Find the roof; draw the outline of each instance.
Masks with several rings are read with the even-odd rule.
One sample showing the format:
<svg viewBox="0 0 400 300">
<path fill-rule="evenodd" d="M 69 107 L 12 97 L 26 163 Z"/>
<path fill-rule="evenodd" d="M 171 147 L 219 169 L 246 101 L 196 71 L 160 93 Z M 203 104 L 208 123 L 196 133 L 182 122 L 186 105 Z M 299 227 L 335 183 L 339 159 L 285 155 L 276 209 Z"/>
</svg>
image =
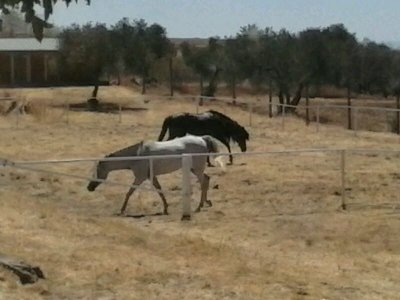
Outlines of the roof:
<svg viewBox="0 0 400 300">
<path fill-rule="evenodd" d="M 59 40 L 56 38 L 43 38 L 41 42 L 40 42 L 34 38 L 0 38 L 0 52 L 13 51 L 59 51 Z"/>
</svg>

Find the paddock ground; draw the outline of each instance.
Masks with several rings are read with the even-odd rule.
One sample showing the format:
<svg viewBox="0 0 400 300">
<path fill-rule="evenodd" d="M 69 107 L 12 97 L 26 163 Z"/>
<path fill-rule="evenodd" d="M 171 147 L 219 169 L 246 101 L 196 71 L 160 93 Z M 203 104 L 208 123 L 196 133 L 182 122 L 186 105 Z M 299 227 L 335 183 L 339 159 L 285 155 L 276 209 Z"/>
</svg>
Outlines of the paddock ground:
<svg viewBox="0 0 400 300">
<path fill-rule="evenodd" d="M 0 269 L 0 299 L 300 299 L 397 299 L 400 292 L 400 240 L 397 235 L 400 224 L 400 154 L 353 154 L 347 157 L 346 171 L 348 211 L 340 211 L 340 159 L 337 153 L 312 153 L 295 155 L 272 155 L 236 158 L 233 167 L 207 169 L 212 181 L 209 197 L 215 205 L 194 215 L 192 222 L 180 222 L 180 173 L 162 176 L 160 180 L 170 206 L 170 216 L 150 216 L 162 210 L 161 202 L 155 193 L 141 191 L 131 199 L 128 209 L 129 214 L 148 214 L 143 219 L 115 217 L 127 188 L 103 185 L 93 193 L 86 192 L 86 182 L 61 176 L 6 168 L 0 170 L 0 252 L 19 257 L 42 268 L 47 279 L 30 286 L 20 286 L 8 272 Z M 38 99 L 35 114 L 21 117 L 19 128 L 5 129 L 15 124 L 14 116 L 0 117 L 0 156 L 18 160 L 60 159 L 82 157 L 98 157 L 141 140 L 157 138 L 164 116 L 177 111 L 194 111 L 195 105 L 189 100 L 163 100 L 150 96 L 138 97 L 135 91 L 120 87 L 100 88 L 100 97 L 139 109 L 123 112 L 122 123 L 118 123 L 118 114 L 99 114 L 87 112 L 69 112 L 69 126 L 63 121 L 61 108 L 48 106 L 48 99 L 62 102 L 68 97 L 86 99 L 91 89 L 73 88 L 18 91 L 31 99 Z M 283 132 L 281 119 L 255 114 L 252 118 L 252 127 L 248 126 L 248 114 L 238 108 L 214 102 L 199 108 L 203 110 L 211 108 L 224 112 L 246 126 L 251 135 L 248 151 L 319 148 L 398 149 L 400 138 L 394 134 L 360 131 L 357 135 L 336 125 L 322 125 L 317 134 L 314 125 L 306 127 L 303 120 L 296 117 L 287 117 Z M 80 163 L 41 167 L 51 170 L 89 176 L 92 164 Z M 133 179 L 127 171 L 111 174 L 110 180 L 130 183 Z M 194 185 L 194 207 L 199 195 L 198 185 Z"/>
</svg>

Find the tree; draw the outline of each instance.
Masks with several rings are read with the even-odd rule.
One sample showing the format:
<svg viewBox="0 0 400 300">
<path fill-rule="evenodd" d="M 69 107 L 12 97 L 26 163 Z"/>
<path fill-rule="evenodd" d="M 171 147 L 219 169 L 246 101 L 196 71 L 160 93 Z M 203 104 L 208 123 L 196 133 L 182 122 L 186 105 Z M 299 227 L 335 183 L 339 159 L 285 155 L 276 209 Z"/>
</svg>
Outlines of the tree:
<svg viewBox="0 0 400 300">
<path fill-rule="evenodd" d="M 105 24 L 99 24 L 93 25 L 89 23 L 83 26 L 73 25 L 62 32 L 60 36 L 60 63 L 63 67 L 62 72 L 63 79 L 70 82 L 75 82 L 86 83 L 94 85 L 94 89 L 91 97 L 96 99 L 101 75 L 114 68 L 117 58 L 115 49 L 111 39 L 110 33 Z"/>
<path fill-rule="evenodd" d="M 146 83 L 149 78 L 149 73 L 155 61 L 170 54 L 173 48 L 167 37 L 165 28 L 157 24 L 148 25 L 143 19 L 131 22 L 126 17 L 117 23 L 112 29 L 114 37 L 117 41 L 121 56 L 126 69 L 130 71 L 131 73 L 140 75 L 142 78 L 142 93 L 146 93 Z"/>
<path fill-rule="evenodd" d="M 58 0 L 0 0 L 0 8 L 3 13 L 7 14 L 11 11 L 9 10 L 19 7 L 21 11 L 25 16 L 25 21 L 32 24 L 32 28 L 35 36 L 40 42 L 43 37 L 43 32 L 44 28 L 48 28 L 52 26 L 47 22 L 49 17 L 53 12 L 53 6 Z M 35 10 L 35 5 L 43 6 L 44 14 L 44 18 L 38 17 Z M 62 0 L 68 6 L 73 0 Z M 91 0 L 83 0 L 89 5 L 90 5 Z M 79 0 L 75 0 L 76 4 Z"/>
</svg>

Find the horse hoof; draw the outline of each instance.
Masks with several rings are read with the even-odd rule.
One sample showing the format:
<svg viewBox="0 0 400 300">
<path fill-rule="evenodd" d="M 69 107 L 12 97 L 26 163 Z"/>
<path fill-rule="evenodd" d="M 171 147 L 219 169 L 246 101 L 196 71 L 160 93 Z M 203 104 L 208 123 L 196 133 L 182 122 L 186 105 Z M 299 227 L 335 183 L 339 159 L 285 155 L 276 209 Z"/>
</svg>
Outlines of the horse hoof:
<svg viewBox="0 0 400 300">
<path fill-rule="evenodd" d="M 163 214 L 164 215 L 169 215 L 168 211 L 164 211 Z"/>
<path fill-rule="evenodd" d="M 206 204 L 207 203 L 209 207 L 212 207 L 213 205 L 211 201 L 212 200 L 206 200 Z"/>
</svg>

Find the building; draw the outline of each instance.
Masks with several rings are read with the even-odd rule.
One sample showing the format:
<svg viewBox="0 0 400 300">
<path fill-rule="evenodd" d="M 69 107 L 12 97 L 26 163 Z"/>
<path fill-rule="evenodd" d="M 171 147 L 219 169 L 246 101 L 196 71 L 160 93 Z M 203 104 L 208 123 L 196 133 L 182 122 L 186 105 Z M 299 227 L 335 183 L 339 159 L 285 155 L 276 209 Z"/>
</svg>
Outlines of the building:
<svg viewBox="0 0 400 300">
<path fill-rule="evenodd" d="M 56 59 L 58 49 L 58 39 L 54 38 L 44 38 L 40 43 L 34 38 L 0 38 L 0 86 L 29 86 L 48 85 L 58 80 L 57 72 Z"/>
<path fill-rule="evenodd" d="M 40 42 L 33 37 L 32 28 L 24 22 L 19 14 L 14 12 L 8 15 L 1 15 L 0 20 L 0 86 L 39 86 L 50 85 L 58 81 L 58 76 L 56 59 L 59 47 L 59 42 L 57 38 L 52 36 L 56 35 L 55 30 L 45 32 L 45 38 Z"/>
</svg>

